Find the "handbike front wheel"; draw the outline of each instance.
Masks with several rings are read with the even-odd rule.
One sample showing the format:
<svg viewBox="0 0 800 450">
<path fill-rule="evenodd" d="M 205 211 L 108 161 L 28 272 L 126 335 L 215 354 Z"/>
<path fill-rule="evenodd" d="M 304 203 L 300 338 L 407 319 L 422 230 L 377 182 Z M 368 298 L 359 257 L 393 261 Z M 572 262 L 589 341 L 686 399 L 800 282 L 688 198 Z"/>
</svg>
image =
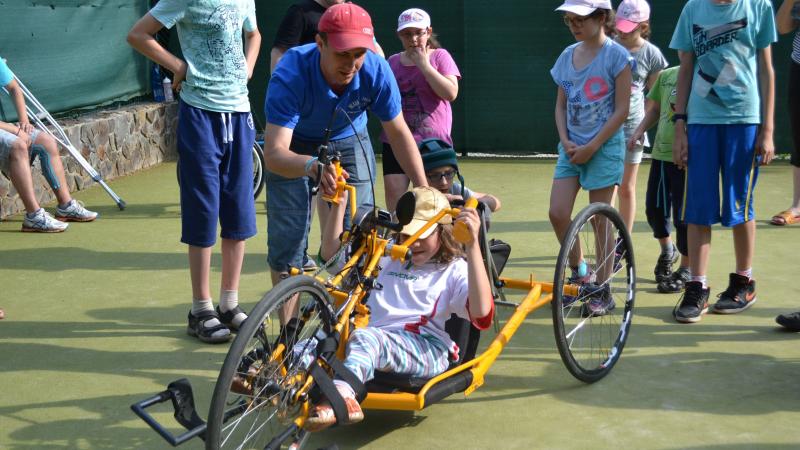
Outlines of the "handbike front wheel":
<svg viewBox="0 0 800 450">
<path fill-rule="evenodd" d="M 599 380 L 609 373 L 619 358 L 626 342 L 631 324 L 635 295 L 635 269 L 633 249 L 630 236 L 619 213 L 607 203 L 592 203 L 581 211 L 571 223 L 563 239 L 556 266 L 553 287 L 552 312 L 556 343 L 562 359 L 570 373 L 582 382 L 591 383 Z"/>
<path fill-rule="evenodd" d="M 216 383 L 209 412 L 206 436 L 206 449 L 262 449 L 277 436 L 283 434 L 292 427 L 294 420 L 303 413 L 302 408 L 307 399 L 300 393 L 307 379 L 306 370 L 314 358 L 311 352 L 317 347 L 313 336 L 320 330 L 330 332 L 335 324 L 328 293 L 320 283 L 311 277 L 297 276 L 285 280 L 268 292 L 254 308 L 233 342 L 226 357 Z M 303 432 L 298 430 L 288 435 L 287 440 L 303 442 Z"/>
</svg>

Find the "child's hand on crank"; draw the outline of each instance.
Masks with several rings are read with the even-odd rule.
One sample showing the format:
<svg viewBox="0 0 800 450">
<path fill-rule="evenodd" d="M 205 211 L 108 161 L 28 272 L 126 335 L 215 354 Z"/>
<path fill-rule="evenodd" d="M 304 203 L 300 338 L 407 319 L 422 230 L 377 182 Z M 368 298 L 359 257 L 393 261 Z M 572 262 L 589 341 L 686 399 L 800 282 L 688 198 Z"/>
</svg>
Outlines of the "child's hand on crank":
<svg viewBox="0 0 800 450">
<path fill-rule="evenodd" d="M 476 209 L 464 207 L 460 211 L 460 212 L 456 218 L 456 223 L 461 222 L 465 224 L 468 228 L 472 238 L 469 244 L 467 244 L 468 248 L 474 246 L 479 249 L 478 244 L 478 236 L 480 228 L 480 220 Z"/>
</svg>

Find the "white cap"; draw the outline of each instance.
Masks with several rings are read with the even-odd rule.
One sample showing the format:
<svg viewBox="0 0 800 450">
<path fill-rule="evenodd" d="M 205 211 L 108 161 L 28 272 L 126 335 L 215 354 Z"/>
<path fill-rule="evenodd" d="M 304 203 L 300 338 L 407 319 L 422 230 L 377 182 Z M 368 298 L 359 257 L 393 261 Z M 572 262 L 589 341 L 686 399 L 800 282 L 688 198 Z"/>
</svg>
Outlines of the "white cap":
<svg viewBox="0 0 800 450">
<path fill-rule="evenodd" d="M 613 9 L 610 0 L 566 0 L 563 4 L 556 9 L 556 11 L 570 12 L 580 16 L 588 16 L 596 10 L 599 9 L 606 9 L 610 10 Z"/>
<path fill-rule="evenodd" d="M 423 10 L 418 8 L 412 8 L 406 10 L 401 13 L 398 19 L 398 26 L 397 30 L 398 32 L 406 28 L 413 27 L 413 28 L 426 29 L 431 26 L 431 20 L 429 14 Z"/>
</svg>

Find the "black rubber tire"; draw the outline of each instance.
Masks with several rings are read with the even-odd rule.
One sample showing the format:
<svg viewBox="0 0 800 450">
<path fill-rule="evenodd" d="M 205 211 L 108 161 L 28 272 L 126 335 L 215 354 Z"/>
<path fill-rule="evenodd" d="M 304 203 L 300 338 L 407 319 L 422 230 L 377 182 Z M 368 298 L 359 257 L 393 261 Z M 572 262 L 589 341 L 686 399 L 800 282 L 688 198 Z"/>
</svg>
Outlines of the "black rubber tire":
<svg viewBox="0 0 800 450">
<path fill-rule="evenodd" d="M 264 155 L 263 150 L 259 142 L 255 142 L 252 150 L 253 158 L 253 185 L 254 199 L 257 199 L 263 190 L 265 185 L 264 166 Z M 176 166 L 176 177 L 179 187 L 181 183 L 180 176 L 180 159 L 178 159 Z"/>
<path fill-rule="evenodd" d="M 570 373 L 583 382 L 592 383 L 601 379 L 610 372 L 622 354 L 630 329 L 635 297 L 635 263 L 631 238 L 619 213 L 606 203 L 592 203 L 577 214 L 565 234 L 556 265 L 553 286 L 552 313 L 555 339 L 562 360 Z M 590 274 L 585 287 L 578 296 L 565 296 L 563 291 L 570 275 L 569 256 L 575 242 L 582 246 L 594 239 L 595 259 L 591 261 L 592 249 L 581 252 L 588 264 L 600 269 L 592 282 Z M 609 289 L 610 297 L 614 302 L 615 307 L 604 314 L 595 315 L 589 307 L 588 301 L 593 297 L 582 292 L 599 292 L 605 288 Z M 602 223 L 611 223 L 611 231 L 594 234 L 595 225 Z M 598 234 L 605 234 L 605 254 L 599 262 L 596 254 L 602 252 Z M 609 245 L 614 245 L 614 250 L 619 253 L 619 259 L 613 253 L 608 257 Z M 598 283 L 597 279 L 607 275 L 608 279 Z M 606 218 L 609 222 L 598 222 L 599 218 Z M 615 244 L 607 244 L 612 237 Z M 604 265 L 608 263 L 612 266 L 610 270 Z"/>
<path fill-rule="evenodd" d="M 253 147 L 253 157 L 254 161 L 253 180 L 254 199 L 258 199 L 259 196 L 264 188 L 265 184 L 264 168 L 265 166 L 264 157 L 264 153 L 261 145 L 256 141 Z"/>
<path fill-rule="evenodd" d="M 287 401 L 290 380 L 304 377 L 297 361 L 287 359 L 285 353 L 279 363 L 269 362 L 265 356 L 273 354 L 272 350 L 264 348 L 277 342 L 280 326 L 278 315 L 281 306 L 289 299 L 296 298 L 301 304 L 298 308 L 309 305 L 310 315 L 314 316 L 314 325 L 301 328 L 291 341 L 296 343 L 312 335 L 321 328 L 330 333 L 334 326 L 333 312 L 327 290 L 314 278 L 301 275 L 283 281 L 267 293 L 254 308 L 238 333 L 229 350 L 217 380 L 210 405 L 205 441 L 207 450 L 235 448 L 254 448 L 263 449 L 268 442 L 279 434 L 287 430 L 297 415 L 296 405 L 289 405 Z M 232 392 L 232 384 L 237 374 L 255 376 L 251 379 L 252 393 L 244 394 Z M 235 433 L 255 428 L 259 430 L 251 436 L 245 431 L 245 436 L 239 437 Z M 235 411 L 247 407 L 246 414 Z M 285 367 L 286 372 L 283 376 L 278 371 Z M 240 380 L 248 377 L 236 377 Z"/>
</svg>

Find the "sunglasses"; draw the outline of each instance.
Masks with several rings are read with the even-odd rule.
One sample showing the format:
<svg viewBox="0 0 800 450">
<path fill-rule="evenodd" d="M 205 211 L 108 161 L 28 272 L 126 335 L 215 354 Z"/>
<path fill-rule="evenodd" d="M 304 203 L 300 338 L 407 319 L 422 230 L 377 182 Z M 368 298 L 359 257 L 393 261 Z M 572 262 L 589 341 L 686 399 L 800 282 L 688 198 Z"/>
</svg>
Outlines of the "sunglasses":
<svg viewBox="0 0 800 450">
<path fill-rule="evenodd" d="M 587 20 L 591 19 L 591 16 L 581 17 L 575 17 L 571 18 L 567 16 L 564 16 L 563 19 L 565 26 L 572 26 L 577 28 L 582 27 Z"/>
<path fill-rule="evenodd" d="M 443 172 L 426 174 L 428 181 L 434 182 L 439 181 L 443 179 L 450 181 L 454 178 L 457 172 L 454 170 L 448 170 Z"/>
</svg>

